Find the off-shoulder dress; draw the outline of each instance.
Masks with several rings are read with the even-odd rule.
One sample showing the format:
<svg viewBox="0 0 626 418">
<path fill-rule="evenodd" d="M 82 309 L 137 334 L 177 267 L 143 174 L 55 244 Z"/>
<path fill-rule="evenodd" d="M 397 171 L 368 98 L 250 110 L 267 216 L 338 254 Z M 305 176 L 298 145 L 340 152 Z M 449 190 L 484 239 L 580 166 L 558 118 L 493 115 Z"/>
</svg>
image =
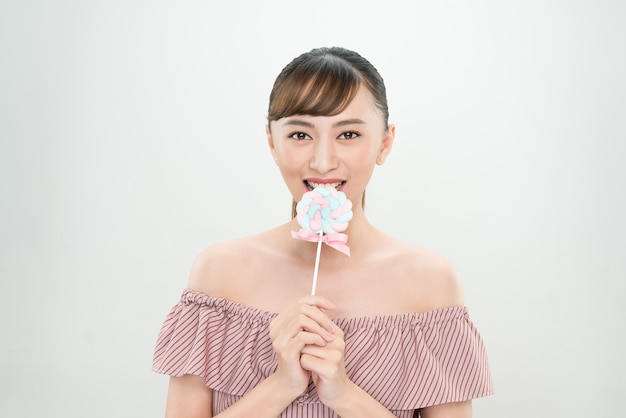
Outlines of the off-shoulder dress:
<svg viewBox="0 0 626 418">
<path fill-rule="evenodd" d="M 403 418 L 413 417 L 415 410 L 437 404 L 467 400 L 493 394 L 493 387 L 485 346 L 476 328 L 470 320 L 467 307 L 457 306 L 420 313 L 332 319 L 345 333 L 345 369 L 350 379 L 397 416 Z M 186 288 L 180 300 L 168 314 L 158 336 L 153 362 L 153 371 L 172 376 L 197 375 L 203 378 L 207 386 L 213 390 L 213 413 L 217 414 L 226 409 L 275 371 L 277 363 L 269 336 L 269 323 L 278 314 L 249 307 L 225 299 L 214 297 Z M 320 402 L 314 386 L 311 382 L 306 392 L 283 411 L 281 418 L 313 417 L 322 418 L 337 418 L 337 414 Z"/>
</svg>

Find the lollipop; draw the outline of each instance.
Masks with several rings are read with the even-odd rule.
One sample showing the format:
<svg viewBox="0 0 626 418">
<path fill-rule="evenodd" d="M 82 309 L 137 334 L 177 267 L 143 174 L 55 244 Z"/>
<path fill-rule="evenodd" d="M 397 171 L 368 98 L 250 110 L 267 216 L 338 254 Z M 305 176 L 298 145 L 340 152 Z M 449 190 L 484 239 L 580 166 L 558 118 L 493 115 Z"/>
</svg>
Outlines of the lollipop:
<svg viewBox="0 0 626 418">
<path fill-rule="evenodd" d="M 349 222 L 352 218 L 352 204 L 343 192 L 339 192 L 335 188 L 319 186 L 313 190 L 305 193 L 296 207 L 296 219 L 302 228 L 296 233 L 292 231 L 292 238 L 318 243 L 314 272 L 312 290 L 312 295 L 315 294 L 321 247 L 322 242 L 349 256 L 351 251 L 346 244 L 348 235 L 340 233 L 347 228 Z"/>
</svg>

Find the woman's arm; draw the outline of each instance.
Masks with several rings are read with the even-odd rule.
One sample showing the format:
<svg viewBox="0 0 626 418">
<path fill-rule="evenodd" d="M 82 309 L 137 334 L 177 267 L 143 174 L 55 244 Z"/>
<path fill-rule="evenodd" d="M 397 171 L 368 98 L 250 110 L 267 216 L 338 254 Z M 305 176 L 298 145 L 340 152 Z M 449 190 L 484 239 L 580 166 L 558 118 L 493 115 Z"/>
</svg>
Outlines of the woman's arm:
<svg viewBox="0 0 626 418">
<path fill-rule="evenodd" d="M 226 410 L 219 414 L 218 417 L 276 417 L 307 389 L 311 373 L 301 367 L 300 361 L 302 349 L 306 346 L 324 346 L 334 338 L 330 321 L 321 309 L 331 309 L 335 307 L 324 298 L 308 296 L 294 303 L 270 322 L 270 336 L 278 363 L 276 371 Z M 204 379 L 198 376 L 186 375 L 182 377 L 171 377 L 166 410 L 166 418 L 208 418 L 213 416 L 212 405 L 212 390 L 206 387 Z"/>
<path fill-rule="evenodd" d="M 306 346 L 302 351 L 301 363 L 304 369 L 310 371 L 321 401 L 331 408 L 343 418 L 371 418 L 396 417 L 366 392 L 349 380 L 345 372 L 344 363 L 344 352 L 345 348 L 344 335 L 342 330 L 334 325 L 334 333 L 335 339 L 324 346 Z M 472 418 L 472 402 L 468 401 L 448 403 L 432 406 L 419 411 L 421 418 Z"/>
<path fill-rule="evenodd" d="M 433 406 L 420 410 L 420 418 L 472 418 L 472 400 L 459 402 L 447 403 Z"/>
<path fill-rule="evenodd" d="M 396 418 L 396 415 L 393 414 L 385 407 L 359 387 L 351 382 L 351 387 L 350 392 L 339 401 L 330 406 L 335 412 L 343 418 L 382 418 L 386 417 L 391 418 Z"/>
<path fill-rule="evenodd" d="M 187 375 L 180 377 L 171 377 L 168 393 L 166 411 L 166 418 L 213 418 L 212 405 L 212 390 L 205 386 L 203 377 L 191 375 Z M 269 417 L 276 418 L 299 394 L 290 394 L 284 390 L 284 386 L 277 382 L 276 375 L 271 375 L 224 412 L 215 416 L 224 418 L 233 417 Z"/>
<path fill-rule="evenodd" d="M 198 376 L 188 375 L 180 377 L 170 377 L 166 408 L 166 418 L 207 418 L 212 417 L 212 390 L 206 387 L 202 378 Z"/>
<path fill-rule="evenodd" d="M 344 369 L 344 347 L 343 332 L 335 326 L 335 340 L 324 347 L 312 346 L 305 347 L 301 361 L 305 369 L 311 371 L 313 380 L 316 385 L 320 399 L 324 403 L 330 407 L 343 418 L 368 418 L 396 417 L 366 392 L 349 380 Z M 472 418 L 472 400 L 467 401 L 455 402 L 436 405 L 420 410 L 418 417 L 423 418 Z"/>
</svg>

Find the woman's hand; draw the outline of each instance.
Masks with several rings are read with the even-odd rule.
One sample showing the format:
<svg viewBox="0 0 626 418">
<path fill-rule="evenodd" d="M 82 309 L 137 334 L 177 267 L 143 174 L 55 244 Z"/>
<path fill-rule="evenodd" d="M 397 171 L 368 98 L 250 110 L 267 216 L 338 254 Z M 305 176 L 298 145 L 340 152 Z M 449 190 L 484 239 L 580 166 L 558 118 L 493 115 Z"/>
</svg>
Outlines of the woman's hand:
<svg viewBox="0 0 626 418">
<path fill-rule="evenodd" d="M 333 309 L 334 305 L 325 299 L 315 296 L 308 296 L 298 300 L 277 316 L 270 325 L 270 335 L 278 360 L 278 368 L 274 376 L 282 382 L 281 387 L 287 385 L 294 390 L 294 399 L 305 391 L 311 377 L 316 387 L 320 401 L 345 418 L 394 417 L 386 408 L 351 381 L 346 374 L 344 360 L 345 347 L 344 332 L 331 321 L 323 311 Z"/>
<path fill-rule="evenodd" d="M 296 301 L 272 320 L 269 328 L 270 336 L 277 358 L 278 366 L 275 375 L 288 389 L 294 393 L 294 398 L 302 394 L 307 388 L 311 373 L 301 365 L 301 354 L 305 347 L 314 347 L 323 348 L 336 339 L 333 333 L 335 328 L 328 317 L 323 311 L 332 309 L 336 306 L 324 298 L 317 296 L 306 296 Z"/>
<path fill-rule="evenodd" d="M 321 401 L 332 408 L 335 404 L 345 401 L 345 397 L 350 394 L 350 389 L 354 386 L 346 374 L 344 362 L 345 347 L 344 334 L 340 328 L 333 324 L 334 334 L 334 339 L 324 346 L 314 345 L 306 345 L 301 352 L 301 364 L 304 369 L 310 371 Z"/>
</svg>

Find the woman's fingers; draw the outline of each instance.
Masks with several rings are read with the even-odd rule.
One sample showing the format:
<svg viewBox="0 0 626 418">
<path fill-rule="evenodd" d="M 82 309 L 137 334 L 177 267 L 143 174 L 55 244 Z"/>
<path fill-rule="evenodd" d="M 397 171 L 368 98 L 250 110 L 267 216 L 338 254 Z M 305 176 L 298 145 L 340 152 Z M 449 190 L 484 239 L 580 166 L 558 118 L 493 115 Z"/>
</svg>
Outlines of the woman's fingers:
<svg viewBox="0 0 626 418">
<path fill-rule="evenodd" d="M 334 304 L 326 299 L 318 296 L 305 296 L 295 301 L 274 318 L 270 324 L 270 338 L 278 360 L 277 375 L 287 382 L 294 382 L 298 387 L 308 384 L 309 377 L 312 377 L 325 397 L 327 392 L 333 392 L 346 380 L 344 364 L 344 353 L 345 347 L 343 331 L 331 322 L 325 311 L 335 308 Z"/>
<path fill-rule="evenodd" d="M 334 338 L 332 328 L 327 324 L 331 321 L 326 317 L 320 317 L 312 313 L 308 313 L 302 312 L 294 317 L 288 327 L 292 332 L 292 336 L 296 336 L 299 332 L 304 331 L 317 334 L 327 341 L 332 341 Z"/>
<path fill-rule="evenodd" d="M 286 335 L 292 338 L 302 331 L 305 331 L 318 334 L 327 341 L 332 341 L 334 329 L 332 323 L 323 310 L 333 309 L 336 306 L 326 299 L 318 296 L 306 296 L 294 302 L 285 310 L 278 315 L 270 324 L 270 337 L 273 341 L 281 335 Z"/>
<path fill-rule="evenodd" d="M 296 303 L 309 305 L 313 306 L 317 306 L 318 308 L 326 310 L 330 310 L 335 309 L 336 305 L 327 299 L 323 297 L 314 295 L 308 295 L 300 298 Z"/>
<path fill-rule="evenodd" d="M 336 326 L 336 338 L 332 341 L 323 346 L 310 344 L 303 347 L 301 351 L 300 363 L 304 369 L 316 374 L 326 379 L 332 379 L 344 375 L 344 363 L 345 343 L 342 330 Z"/>
<path fill-rule="evenodd" d="M 302 350 L 306 347 L 321 347 L 325 346 L 334 340 L 334 328 L 330 320 L 324 311 L 335 308 L 333 304 L 323 297 L 307 296 L 293 302 L 270 322 L 269 331 L 270 337 L 278 362 L 276 373 L 279 379 L 287 385 L 304 390 L 309 381 L 311 375 L 309 371 L 304 369 L 301 364 Z"/>
<path fill-rule="evenodd" d="M 309 295 L 301 298 L 290 306 L 293 310 L 293 311 L 310 318 L 319 324 L 323 329 L 332 334 L 333 330 L 333 325 L 329 318 L 324 311 L 331 310 L 335 308 L 334 304 L 326 299 L 318 296 L 313 296 Z"/>
</svg>

